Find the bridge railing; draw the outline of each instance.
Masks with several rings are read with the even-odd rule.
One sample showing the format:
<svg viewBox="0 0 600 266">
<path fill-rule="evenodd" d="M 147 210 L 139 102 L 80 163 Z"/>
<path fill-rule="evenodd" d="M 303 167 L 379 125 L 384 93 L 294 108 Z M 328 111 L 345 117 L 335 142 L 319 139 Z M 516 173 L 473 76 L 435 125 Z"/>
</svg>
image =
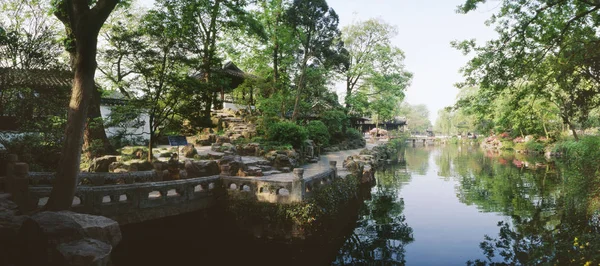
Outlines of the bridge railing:
<svg viewBox="0 0 600 266">
<path fill-rule="evenodd" d="M 314 191 L 323 185 L 333 182 L 337 177 L 337 171 L 336 166 L 337 162 L 333 161 L 330 164 L 330 168 L 322 172 L 305 178 L 304 175 L 304 169 L 300 168 L 294 169 L 294 178 L 290 181 L 264 180 L 232 176 L 221 176 L 225 189 L 231 194 L 236 194 L 241 193 L 252 196 L 259 201 L 277 203 L 289 203 L 298 202 L 312 198 Z"/>
<path fill-rule="evenodd" d="M 183 203 L 189 204 L 195 201 L 201 201 L 207 198 L 212 198 L 215 194 L 215 189 L 221 186 L 220 180 L 220 176 L 212 176 L 208 177 L 203 177 L 179 180 L 146 183 L 128 184 L 108 186 L 79 186 L 75 193 L 75 197 L 73 201 L 72 210 L 78 212 L 106 216 L 119 220 L 126 215 L 136 215 L 136 212 L 164 207 L 176 207 L 170 212 L 179 212 L 183 213 L 181 209 Z M 50 195 L 52 188 L 47 186 L 29 187 L 29 196 L 32 202 L 36 203 L 40 207 L 46 203 Z M 154 216 L 146 213 L 146 215 Z"/>
</svg>

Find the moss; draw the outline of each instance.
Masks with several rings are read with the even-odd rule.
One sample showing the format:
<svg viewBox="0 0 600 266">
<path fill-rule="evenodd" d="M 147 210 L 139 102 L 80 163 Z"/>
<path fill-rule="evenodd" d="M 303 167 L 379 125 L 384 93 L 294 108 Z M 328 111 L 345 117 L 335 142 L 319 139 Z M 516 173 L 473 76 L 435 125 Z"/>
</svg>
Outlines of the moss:
<svg viewBox="0 0 600 266">
<path fill-rule="evenodd" d="M 316 232 L 317 229 L 322 230 L 333 224 L 340 211 L 352 200 L 358 197 L 359 182 L 357 177 L 352 176 L 348 176 L 343 179 L 337 179 L 329 185 L 320 187 L 314 191 L 312 198 L 308 201 L 289 204 L 276 204 L 263 202 L 259 202 L 247 194 L 241 194 L 237 193 L 230 196 L 226 206 L 227 210 L 235 219 L 238 224 L 242 224 L 246 227 L 252 227 L 248 225 L 259 225 L 267 228 L 271 231 L 278 231 L 282 232 L 291 230 L 302 231 L 306 235 L 310 235 Z"/>
</svg>

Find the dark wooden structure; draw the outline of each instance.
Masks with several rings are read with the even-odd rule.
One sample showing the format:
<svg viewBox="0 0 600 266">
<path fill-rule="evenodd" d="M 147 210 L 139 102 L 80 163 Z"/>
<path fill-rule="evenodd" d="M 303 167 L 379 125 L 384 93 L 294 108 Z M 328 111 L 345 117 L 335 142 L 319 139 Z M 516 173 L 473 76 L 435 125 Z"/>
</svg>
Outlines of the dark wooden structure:
<svg viewBox="0 0 600 266">
<path fill-rule="evenodd" d="M 364 133 L 368 132 L 376 127 L 390 131 L 393 130 L 398 130 L 403 131 L 405 126 L 408 124 L 405 118 L 396 118 L 392 120 L 382 122 L 377 125 L 375 122 L 368 118 L 364 117 L 351 117 L 350 119 L 353 126 L 359 130 Z"/>
<path fill-rule="evenodd" d="M 70 90 L 72 83 L 73 76 L 72 72 L 58 69 L 30 69 L 0 68 L 0 130 L 5 131 L 11 131 L 18 130 L 27 123 L 32 122 L 52 116 L 66 116 Z"/>
<path fill-rule="evenodd" d="M 258 77 L 244 72 L 232 62 L 227 62 L 219 69 L 213 70 L 216 75 L 216 77 L 224 79 L 223 85 L 219 87 L 219 101 L 217 101 L 216 94 L 217 92 L 215 91 L 214 99 L 215 109 L 219 109 L 223 107 L 223 103 L 226 102 L 234 103 L 248 100 L 253 106 L 254 100 L 254 92 L 252 87 L 250 87 L 248 92 L 243 92 L 241 96 L 237 99 L 230 94 L 238 87 L 247 79 L 257 79 Z M 203 74 L 201 73 L 194 76 L 194 78 L 202 80 Z M 247 100 L 246 97 L 250 97 Z"/>
</svg>

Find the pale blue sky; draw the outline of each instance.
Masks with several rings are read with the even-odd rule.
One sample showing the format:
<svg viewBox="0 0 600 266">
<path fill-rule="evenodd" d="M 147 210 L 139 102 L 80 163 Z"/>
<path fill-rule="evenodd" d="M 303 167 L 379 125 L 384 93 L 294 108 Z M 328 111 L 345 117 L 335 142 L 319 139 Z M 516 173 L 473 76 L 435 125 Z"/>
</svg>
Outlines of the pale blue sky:
<svg viewBox="0 0 600 266">
<path fill-rule="evenodd" d="M 430 112 L 430 120 L 434 123 L 439 109 L 454 104 L 458 91 L 453 84 L 462 80 L 459 70 L 470 59 L 450 46 L 450 42 L 454 40 L 462 40 L 475 38 L 480 44 L 496 36 L 493 29 L 484 25 L 485 21 L 495 12 L 497 3 L 493 1 L 479 10 L 466 15 L 455 13 L 456 7 L 466 0 L 328 0 L 328 4 L 337 12 L 340 18 L 340 28 L 357 20 L 365 20 L 371 18 L 378 18 L 398 27 L 399 36 L 394 39 L 394 44 L 403 50 L 406 56 L 406 68 L 415 75 L 411 85 L 407 90 L 405 100 L 411 104 L 426 104 Z M 142 5 L 150 7 L 154 0 L 141 0 Z"/>
</svg>

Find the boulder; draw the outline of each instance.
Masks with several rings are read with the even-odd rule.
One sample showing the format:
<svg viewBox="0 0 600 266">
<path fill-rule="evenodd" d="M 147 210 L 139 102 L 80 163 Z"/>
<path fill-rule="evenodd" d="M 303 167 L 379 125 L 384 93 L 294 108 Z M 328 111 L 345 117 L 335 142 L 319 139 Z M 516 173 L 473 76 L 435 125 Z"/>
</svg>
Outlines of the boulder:
<svg viewBox="0 0 600 266">
<path fill-rule="evenodd" d="M 189 158 L 193 158 L 194 155 L 198 154 L 198 153 L 193 144 L 188 144 L 182 148 L 182 152 L 183 152 L 185 157 Z"/>
<path fill-rule="evenodd" d="M 71 253 L 67 250 L 74 247 L 76 243 L 83 244 L 96 243 L 95 247 L 115 247 L 120 242 L 122 237 L 119 226 L 117 222 L 106 217 L 75 213 L 68 211 L 62 211 L 58 212 L 43 212 L 37 213 L 25 220 L 19 231 L 19 238 L 22 242 L 22 250 L 26 265 L 93 265 L 95 264 L 70 264 L 75 262 L 69 261 L 65 263 L 65 258 L 76 258 L 65 255 Z M 107 245 L 101 245 L 94 241 L 78 242 L 87 238 L 94 239 Z M 87 249 L 91 247 L 83 245 L 81 249 Z"/>
<path fill-rule="evenodd" d="M 131 155 L 134 157 L 132 158 L 141 159 L 146 159 L 148 156 L 148 151 L 145 150 L 141 148 L 138 148 L 134 150 Z"/>
<path fill-rule="evenodd" d="M 235 176 L 238 175 L 239 171 L 244 171 L 246 170 L 246 166 L 243 162 L 240 156 L 227 155 L 218 161 L 218 165 L 221 170 L 221 166 L 226 165 L 230 166 L 227 173 L 220 173 L 223 174 L 231 176 Z"/>
<path fill-rule="evenodd" d="M 99 157 L 92 160 L 92 161 L 88 169 L 88 172 L 109 172 L 109 168 L 110 164 L 116 162 L 117 160 L 117 156 L 113 156 L 109 155 L 107 156 Z"/>
<path fill-rule="evenodd" d="M 229 153 L 236 153 L 236 149 L 234 145 L 230 143 L 224 143 L 219 147 L 218 151 L 220 152 Z"/>
<path fill-rule="evenodd" d="M 221 152 L 211 151 L 209 153 L 208 151 L 208 155 L 207 153 L 209 159 L 216 160 L 223 158 L 225 155 L 225 154 Z"/>
<path fill-rule="evenodd" d="M 254 166 L 250 166 L 246 168 L 248 169 L 242 170 L 244 169 L 240 169 L 238 173 L 238 176 L 245 177 L 250 177 L 250 176 L 254 177 L 258 177 L 263 176 L 262 169 L 258 167 Z"/>
<path fill-rule="evenodd" d="M 217 144 L 230 143 L 231 141 L 229 137 L 223 136 L 217 136 L 216 138 L 216 142 Z"/>
<path fill-rule="evenodd" d="M 239 145 L 237 146 L 237 150 L 240 155 L 245 156 L 258 156 L 259 154 L 260 148 L 260 144 L 256 143 L 247 143 L 249 144 Z"/>
<path fill-rule="evenodd" d="M 187 160 L 185 163 L 185 170 L 189 178 L 202 177 L 215 175 L 219 175 L 220 171 L 219 166 L 216 161 L 211 160 L 203 161 L 195 161 Z"/>
<path fill-rule="evenodd" d="M 110 256 L 112 249 L 111 245 L 95 239 L 87 238 L 82 239 L 58 245 L 55 253 L 56 260 L 56 264 L 68 266 L 99 266 L 110 265 Z"/>
<path fill-rule="evenodd" d="M 139 171 L 147 171 L 152 170 L 154 169 L 154 165 L 151 163 L 147 161 L 143 161 L 139 162 L 134 162 L 129 165 L 129 170 L 130 172 Z"/>
<path fill-rule="evenodd" d="M 120 162 L 116 161 L 118 162 L 113 162 L 109 165 L 108 170 L 110 172 L 120 172 L 127 171 L 127 167 L 124 163 Z"/>
</svg>

